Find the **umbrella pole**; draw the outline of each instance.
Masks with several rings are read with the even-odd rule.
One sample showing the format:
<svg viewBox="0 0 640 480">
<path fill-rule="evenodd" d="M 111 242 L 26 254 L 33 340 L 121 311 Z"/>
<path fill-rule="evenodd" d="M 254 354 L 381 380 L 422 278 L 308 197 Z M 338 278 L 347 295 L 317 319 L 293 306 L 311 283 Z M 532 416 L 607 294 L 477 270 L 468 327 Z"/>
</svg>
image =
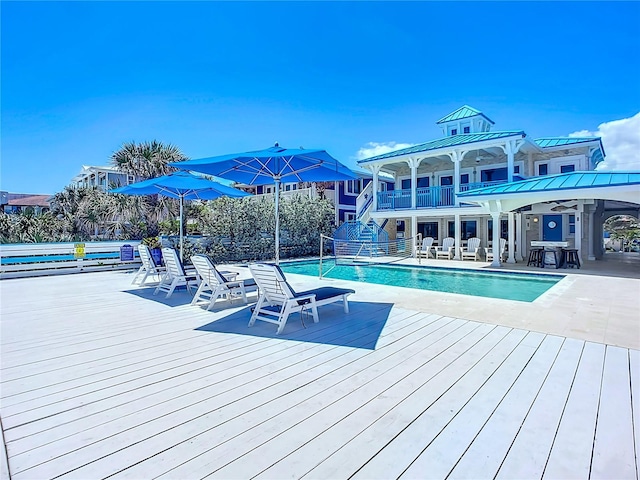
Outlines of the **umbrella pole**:
<svg viewBox="0 0 640 480">
<path fill-rule="evenodd" d="M 183 206 L 184 198 L 181 194 L 180 199 L 180 219 L 179 223 L 180 233 L 179 239 L 180 243 L 180 259 L 182 263 L 184 263 L 183 254 Z"/>
<path fill-rule="evenodd" d="M 276 265 L 279 265 L 279 199 L 280 179 L 276 177 L 275 182 L 275 261 Z"/>
</svg>

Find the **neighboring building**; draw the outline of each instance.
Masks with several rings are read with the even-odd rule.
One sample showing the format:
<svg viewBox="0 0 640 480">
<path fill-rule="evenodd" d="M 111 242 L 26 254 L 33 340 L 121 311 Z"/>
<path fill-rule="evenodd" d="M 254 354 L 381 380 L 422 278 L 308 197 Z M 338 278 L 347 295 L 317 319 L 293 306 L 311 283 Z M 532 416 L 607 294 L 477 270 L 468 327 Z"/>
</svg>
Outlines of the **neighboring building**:
<svg viewBox="0 0 640 480">
<path fill-rule="evenodd" d="M 100 188 L 105 191 L 121 186 L 128 185 L 142 179 L 133 175 L 128 175 L 113 167 L 107 166 L 89 166 L 83 165 L 81 172 L 71 179 L 71 186 L 80 187 L 90 187 L 95 186 Z"/>
<path fill-rule="evenodd" d="M 532 241 L 561 241 L 578 250 L 581 258 L 598 259 L 603 255 L 602 224 L 610 216 L 624 212 L 638 217 L 640 205 L 640 172 L 617 175 L 593 172 L 606 155 L 599 137 L 559 137 L 532 139 L 522 130 L 492 131 L 494 122 L 481 112 L 469 106 L 464 106 L 437 121 L 446 136 L 422 144 L 358 161 L 359 165 L 371 172 L 374 180 L 360 195 L 371 195 L 373 201 L 367 205 L 364 198 L 359 200 L 356 218 L 366 224 L 370 218 L 379 224 L 392 223 L 408 237 L 420 233 L 441 242 L 446 236 L 455 238 L 456 246 L 463 246 L 470 237 L 480 237 L 484 248 L 501 238 L 508 239 L 508 262 L 525 259 Z M 395 188 L 381 191 L 376 180 L 384 173 L 394 176 Z M 494 265 L 499 265 L 499 256 L 495 255 Z M 454 255 L 459 259 L 459 247 Z"/>
<path fill-rule="evenodd" d="M 50 210 L 50 201 L 51 195 L 22 194 L 3 192 L 2 191 L 0 196 L 4 213 L 12 213 L 31 212 L 37 214 L 43 213 Z"/>
<path fill-rule="evenodd" d="M 332 202 L 335 207 L 335 223 L 337 227 L 345 222 L 356 220 L 357 198 L 372 180 L 372 174 L 366 171 L 353 171 L 360 178 L 356 180 L 313 183 L 309 182 L 295 183 L 282 183 L 280 189 L 281 198 L 287 198 L 297 195 L 303 195 L 312 198 L 325 198 Z M 259 198 L 266 196 L 273 196 L 275 185 L 266 185 L 262 186 L 239 186 L 244 190 L 254 194 Z M 379 179 L 379 190 L 385 190 L 393 187 L 393 178 L 384 176 Z"/>
</svg>

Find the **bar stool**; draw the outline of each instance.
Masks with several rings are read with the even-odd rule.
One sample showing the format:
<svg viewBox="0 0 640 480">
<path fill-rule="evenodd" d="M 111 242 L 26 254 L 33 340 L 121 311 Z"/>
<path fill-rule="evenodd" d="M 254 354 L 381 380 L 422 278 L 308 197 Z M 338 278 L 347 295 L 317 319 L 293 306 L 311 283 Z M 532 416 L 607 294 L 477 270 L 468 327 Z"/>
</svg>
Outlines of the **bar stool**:
<svg viewBox="0 0 640 480">
<path fill-rule="evenodd" d="M 541 247 L 531 247 L 527 265 L 528 266 L 532 266 L 539 267 L 543 266 L 544 253 L 543 255 L 544 249 Z"/>
<path fill-rule="evenodd" d="M 561 258 L 558 258 L 558 254 L 558 250 L 554 249 L 544 249 L 542 255 L 543 256 L 542 263 L 542 267 L 548 266 L 552 266 L 557 269 L 560 267 L 561 262 Z"/>
<path fill-rule="evenodd" d="M 574 267 L 580 269 L 581 266 L 580 261 L 578 254 L 578 249 L 563 249 L 565 257 L 565 260 L 564 264 L 565 268 L 572 268 Z"/>
</svg>

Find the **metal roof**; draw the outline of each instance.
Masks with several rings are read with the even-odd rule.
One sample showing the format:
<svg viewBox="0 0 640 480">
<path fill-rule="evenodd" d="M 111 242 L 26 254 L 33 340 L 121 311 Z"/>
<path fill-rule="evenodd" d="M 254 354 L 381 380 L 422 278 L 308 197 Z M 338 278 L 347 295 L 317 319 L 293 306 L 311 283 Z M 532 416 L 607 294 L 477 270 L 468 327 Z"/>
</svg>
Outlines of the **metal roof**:
<svg viewBox="0 0 640 480">
<path fill-rule="evenodd" d="M 537 145 L 543 148 L 548 147 L 564 146 L 576 144 L 596 141 L 600 141 L 600 137 L 548 137 L 546 138 L 540 138 L 534 140 Z"/>
<path fill-rule="evenodd" d="M 465 105 L 442 118 L 435 123 L 439 124 L 471 117 L 481 115 L 492 124 L 495 124 L 480 111 L 474 108 L 467 105 Z"/>
<path fill-rule="evenodd" d="M 358 161 L 359 164 L 409 154 L 424 152 L 446 147 L 450 147 L 477 142 L 502 138 L 519 135 L 524 138 L 526 136 L 524 131 L 506 131 L 504 132 L 493 132 L 477 133 L 461 134 L 445 137 L 403 149 L 379 155 Z"/>
<path fill-rule="evenodd" d="M 640 184 L 640 171 L 618 172 L 600 171 L 590 171 L 586 172 L 575 172 L 531 178 L 526 180 L 502 184 L 458 193 L 457 195 L 463 197 L 469 197 L 489 195 L 500 195 L 514 193 L 525 193 L 558 190 L 564 190 L 618 186 Z"/>
</svg>

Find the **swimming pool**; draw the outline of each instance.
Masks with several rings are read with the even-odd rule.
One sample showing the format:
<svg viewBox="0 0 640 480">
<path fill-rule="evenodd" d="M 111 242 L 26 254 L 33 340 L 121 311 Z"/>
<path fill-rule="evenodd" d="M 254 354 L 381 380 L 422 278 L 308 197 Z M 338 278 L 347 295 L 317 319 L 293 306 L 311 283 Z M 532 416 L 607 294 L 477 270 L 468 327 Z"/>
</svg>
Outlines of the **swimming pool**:
<svg viewBox="0 0 640 480">
<path fill-rule="evenodd" d="M 532 302 L 565 277 L 561 275 L 541 275 L 537 274 L 492 272 L 463 269 L 392 265 L 337 265 L 333 262 L 323 261 L 324 278 L 348 280 L 377 284 L 412 288 L 493 298 Z M 283 263 L 280 266 L 284 272 L 304 275 L 319 276 L 319 261 L 302 261 Z"/>
</svg>

